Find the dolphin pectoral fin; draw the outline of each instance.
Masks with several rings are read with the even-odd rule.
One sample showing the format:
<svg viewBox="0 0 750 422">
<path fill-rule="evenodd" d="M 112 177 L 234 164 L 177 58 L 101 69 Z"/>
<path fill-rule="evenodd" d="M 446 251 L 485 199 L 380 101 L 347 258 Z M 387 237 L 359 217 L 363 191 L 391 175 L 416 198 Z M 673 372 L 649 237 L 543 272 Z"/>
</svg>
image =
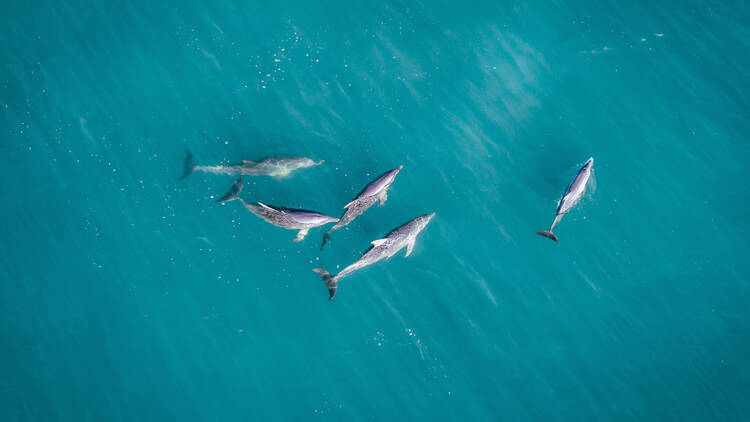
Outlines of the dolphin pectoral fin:
<svg viewBox="0 0 750 422">
<path fill-rule="evenodd" d="M 407 245 L 407 249 L 405 254 L 405 258 L 406 257 L 410 256 L 413 251 L 416 240 L 416 238 L 415 236 Z"/>
<path fill-rule="evenodd" d="M 282 180 L 290 176 L 290 175 L 292 171 L 290 170 L 285 170 L 281 171 L 275 172 L 269 174 L 269 175 L 277 180 Z"/>
<path fill-rule="evenodd" d="M 554 241 L 559 243 L 559 241 L 557 237 L 552 231 L 548 230 L 543 230 L 545 231 L 541 231 L 537 232 L 537 234 L 550 239 Z"/>
<path fill-rule="evenodd" d="M 357 202 L 357 199 L 354 200 L 348 203 L 344 206 L 344 209 L 347 209 L 351 206 L 356 202 Z"/>
<path fill-rule="evenodd" d="M 303 240 L 305 238 L 309 231 L 309 229 L 303 229 L 299 231 L 295 239 L 294 240 L 295 242 L 299 242 Z"/>
<path fill-rule="evenodd" d="M 380 195 L 379 200 L 379 206 L 384 206 L 388 198 L 387 194 L 387 190 L 384 190 L 382 194 Z"/>
</svg>

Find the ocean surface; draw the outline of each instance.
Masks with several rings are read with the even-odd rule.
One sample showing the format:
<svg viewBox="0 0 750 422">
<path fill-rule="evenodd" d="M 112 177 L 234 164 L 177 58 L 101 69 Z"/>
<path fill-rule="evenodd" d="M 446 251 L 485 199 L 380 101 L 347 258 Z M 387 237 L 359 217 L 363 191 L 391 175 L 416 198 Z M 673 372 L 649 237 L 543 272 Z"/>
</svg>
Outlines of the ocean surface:
<svg viewBox="0 0 750 422">
<path fill-rule="evenodd" d="M 750 421 L 750 116 L 750 4 L 742 1 L 485 1 L 481 2 L 337 1 L 149 1 L 109 2 L 8 0 L 0 17 L 0 362 L 0 421 L 253 421 L 288 420 Z M 305 241 L 293 243 L 294 232 L 267 224 L 236 202 L 215 204 L 236 177 L 199 173 L 180 181 L 187 149 L 198 164 L 217 165 L 287 154 L 325 160 L 324 165 L 298 171 L 288 178 L 246 177 L 243 199 L 339 215 L 365 184 L 384 171 L 403 164 L 384 207 L 375 206 L 333 237 L 321 253 L 322 229 L 313 229 Z M 358 258 L 374 240 L 413 217 L 430 212 L 438 214 L 419 237 L 412 257 L 396 256 L 345 278 L 332 302 L 314 267 L 337 272 Z M 596 161 L 586 197 L 555 227 L 559 245 L 534 233 L 549 227 L 564 187 L 590 155 Z"/>
</svg>

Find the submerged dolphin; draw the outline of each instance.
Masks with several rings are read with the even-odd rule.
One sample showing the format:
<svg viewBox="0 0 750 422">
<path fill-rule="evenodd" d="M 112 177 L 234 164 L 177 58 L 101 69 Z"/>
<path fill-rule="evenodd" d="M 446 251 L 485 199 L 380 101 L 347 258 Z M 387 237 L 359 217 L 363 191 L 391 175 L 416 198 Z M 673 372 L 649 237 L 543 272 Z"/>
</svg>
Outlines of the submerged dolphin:
<svg viewBox="0 0 750 422">
<path fill-rule="evenodd" d="M 258 176 L 269 176 L 281 179 L 288 176 L 293 172 L 299 169 L 315 166 L 322 164 L 325 160 L 317 161 L 305 157 L 285 156 L 267 157 L 257 161 L 243 160 L 241 164 L 208 166 L 198 165 L 194 164 L 192 155 L 188 150 L 185 162 L 184 172 L 180 179 L 184 179 L 195 171 L 200 171 L 218 174 Z"/>
<path fill-rule="evenodd" d="M 285 228 L 299 231 L 294 241 L 298 242 L 304 239 L 310 228 L 318 227 L 331 222 L 339 222 L 338 218 L 331 217 L 321 213 L 307 210 L 270 206 L 260 202 L 256 204 L 249 203 L 240 198 L 240 200 L 247 209 L 257 216 L 274 225 Z"/>
<path fill-rule="evenodd" d="M 379 201 L 379 205 L 383 206 L 387 200 L 387 191 L 393 182 L 396 176 L 403 167 L 402 164 L 396 168 L 385 172 L 369 183 L 357 196 L 353 201 L 344 206 L 346 210 L 340 219 L 338 223 L 325 232 L 321 247 L 321 251 L 330 237 L 330 233 L 349 224 L 356 218 L 362 214 L 376 202 Z"/>
<path fill-rule="evenodd" d="M 234 200 L 239 199 L 239 195 L 242 190 L 243 186 L 242 176 L 240 176 L 225 195 L 216 201 L 218 203 L 223 203 Z"/>
<path fill-rule="evenodd" d="M 565 213 L 566 213 L 576 205 L 585 193 L 587 183 L 590 177 L 593 166 L 594 158 L 589 158 L 568 186 L 563 196 L 559 202 L 555 218 L 549 230 L 537 232 L 540 235 L 558 242 L 558 238 L 552 231 L 559 222 Z"/>
<path fill-rule="evenodd" d="M 417 236 L 429 223 L 435 215 L 435 212 L 415 218 L 411 220 L 388 233 L 385 238 L 379 239 L 371 242 L 372 246 L 356 261 L 344 269 L 334 276 L 324 269 L 318 267 L 312 270 L 321 276 L 327 287 L 329 292 L 329 300 L 335 296 L 339 280 L 360 269 L 373 264 L 383 259 L 392 257 L 402 249 L 406 248 L 406 258 L 412 253 Z"/>
</svg>

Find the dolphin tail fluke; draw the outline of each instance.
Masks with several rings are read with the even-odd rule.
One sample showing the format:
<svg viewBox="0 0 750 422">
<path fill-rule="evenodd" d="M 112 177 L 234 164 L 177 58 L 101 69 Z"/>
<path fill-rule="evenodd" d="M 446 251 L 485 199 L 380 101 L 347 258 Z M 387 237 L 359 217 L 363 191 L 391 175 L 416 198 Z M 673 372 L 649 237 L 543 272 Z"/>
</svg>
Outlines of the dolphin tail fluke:
<svg viewBox="0 0 750 422">
<path fill-rule="evenodd" d="M 320 275 L 324 282 L 328 290 L 329 294 L 329 300 L 333 299 L 336 293 L 337 289 L 338 282 L 335 277 L 330 274 L 329 272 L 324 269 L 320 268 L 316 268 L 312 270 Z"/>
<path fill-rule="evenodd" d="M 240 176 L 236 182 L 232 186 L 226 194 L 216 201 L 218 203 L 225 203 L 230 201 L 239 199 L 239 195 L 242 189 L 243 185 L 242 176 Z"/>
<path fill-rule="evenodd" d="M 223 204 L 229 202 L 233 200 L 237 200 L 240 198 L 236 195 L 234 195 L 230 193 L 227 193 L 221 198 L 216 201 L 219 204 Z"/>
<path fill-rule="evenodd" d="M 322 244 L 321 245 L 320 250 L 322 251 L 327 242 L 330 240 L 330 231 L 326 231 L 323 236 Z"/>
<path fill-rule="evenodd" d="M 341 220 L 342 219 L 335 219 L 336 224 L 326 231 L 323 236 L 323 239 L 320 250 L 322 251 L 324 247 L 330 239 L 331 235 L 332 232 L 337 230 L 344 226 L 339 224 Z"/>
<path fill-rule="evenodd" d="M 537 234 L 543 236 L 552 240 L 556 242 L 560 242 L 559 241 L 557 237 L 552 231 L 548 230 L 543 230 L 545 231 L 541 231 L 537 232 Z"/>
<path fill-rule="evenodd" d="M 179 180 L 183 180 L 189 176 L 193 171 L 195 166 L 192 153 L 188 150 L 186 150 L 187 155 L 185 160 L 184 167 L 184 171 L 183 175 L 179 178 Z"/>
</svg>

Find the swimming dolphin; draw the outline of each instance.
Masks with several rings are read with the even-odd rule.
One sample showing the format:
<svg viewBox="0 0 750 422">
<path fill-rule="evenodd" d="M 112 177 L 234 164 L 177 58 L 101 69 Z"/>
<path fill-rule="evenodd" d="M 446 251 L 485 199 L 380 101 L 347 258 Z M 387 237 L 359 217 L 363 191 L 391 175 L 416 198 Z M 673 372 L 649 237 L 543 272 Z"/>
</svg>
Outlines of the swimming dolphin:
<svg viewBox="0 0 750 422">
<path fill-rule="evenodd" d="M 552 231 L 564 214 L 571 210 L 579 201 L 585 193 L 587 183 L 590 177 L 593 168 L 594 158 L 589 158 L 570 183 L 566 189 L 564 195 L 559 202 L 555 218 L 549 230 L 537 232 L 540 235 L 558 242 L 558 238 Z"/>
<path fill-rule="evenodd" d="M 398 227 L 387 234 L 385 238 L 372 241 L 372 246 L 356 261 L 344 269 L 334 276 L 324 269 L 318 267 L 312 270 L 321 276 L 327 287 L 329 292 L 329 300 L 335 296 L 339 280 L 360 269 L 373 264 L 383 259 L 392 257 L 402 249 L 406 248 L 406 258 L 412 253 L 417 236 L 429 223 L 435 215 L 434 212 L 417 217 Z"/>
<path fill-rule="evenodd" d="M 242 175 L 240 176 L 225 195 L 216 201 L 218 203 L 223 203 L 234 200 L 239 199 L 239 195 L 243 187 Z"/>
<path fill-rule="evenodd" d="M 327 241 L 330 239 L 330 233 L 349 224 L 356 218 L 362 214 L 376 202 L 379 201 L 379 205 L 383 206 L 387 200 L 387 191 L 393 182 L 396 176 L 404 166 L 400 165 L 396 168 L 385 172 L 369 183 L 357 196 L 353 201 L 344 206 L 346 210 L 337 224 L 324 233 L 321 249 L 322 251 Z"/>
<path fill-rule="evenodd" d="M 284 156 L 269 157 L 261 159 L 257 161 L 243 160 L 241 164 L 229 165 L 203 166 L 194 164 L 192 154 L 187 150 L 187 156 L 185 161 L 184 172 L 180 179 L 184 179 L 195 171 L 200 171 L 217 174 L 260 176 L 268 176 L 280 179 L 287 177 L 293 172 L 299 169 L 315 166 L 322 164 L 325 160 L 315 161 L 307 157 Z"/>
<path fill-rule="evenodd" d="M 298 242 L 304 239 L 310 228 L 318 227 L 331 222 L 339 222 L 338 218 L 331 217 L 317 212 L 306 210 L 271 206 L 260 202 L 256 204 L 249 203 L 240 198 L 240 200 L 247 209 L 257 216 L 274 225 L 285 228 L 299 231 L 294 241 Z"/>
</svg>

